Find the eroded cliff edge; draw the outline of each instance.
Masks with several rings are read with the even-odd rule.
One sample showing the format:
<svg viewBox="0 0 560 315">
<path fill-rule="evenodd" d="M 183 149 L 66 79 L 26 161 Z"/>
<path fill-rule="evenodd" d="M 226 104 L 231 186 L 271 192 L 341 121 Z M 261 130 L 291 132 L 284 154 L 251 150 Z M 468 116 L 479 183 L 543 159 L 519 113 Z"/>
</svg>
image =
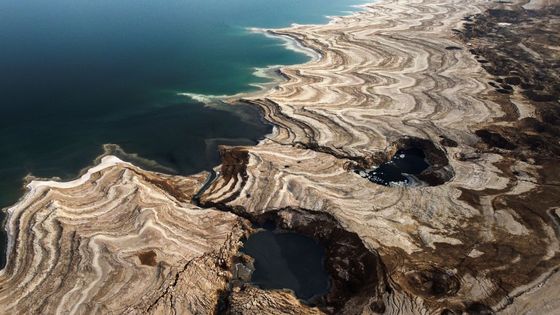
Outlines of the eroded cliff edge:
<svg viewBox="0 0 560 315">
<path fill-rule="evenodd" d="M 33 182 L 24 198 L 11 209 L 7 226 L 10 236 L 9 263 L 0 276 L 0 300 L 3 313 L 211 313 L 222 311 L 237 314 L 290 313 L 405 314 L 518 313 L 532 309 L 543 315 L 557 310 L 559 252 L 559 186 L 557 106 L 558 15 L 555 1 L 507 3 L 472 1 L 416 0 L 412 1 L 383 1 L 325 25 L 294 27 L 273 32 L 292 37 L 322 54 L 319 60 L 281 70 L 287 81 L 264 96 L 244 100 L 261 107 L 267 119 L 276 125 L 274 133 L 255 147 L 223 148 L 219 177 L 197 199 L 196 205 L 191 202 L 206 176 L 176 177 L 148 172 L 110 157 L 74 183 Z M 251 232 L 250 222 L 269 216 L 280 226 L 312 236 L 333 248 L 328 257 L 331 277 L 338 282 L 320 307 L 305 306 L 287 291 L 264 291 L 247 285 L 230 291 L 231 263 L 243 237 Z M 371 168 L 389 160 L 400 149 L 422 149 L 430 166 L 416 176 L 421 182 L 414 186 L 383 186 L 369 181 L 354 170 Z M 546 65 L 549 69 L 536 78 L 534 69 Z M 541 36 L 526 36 L 537 27 Z"/>
</svg>

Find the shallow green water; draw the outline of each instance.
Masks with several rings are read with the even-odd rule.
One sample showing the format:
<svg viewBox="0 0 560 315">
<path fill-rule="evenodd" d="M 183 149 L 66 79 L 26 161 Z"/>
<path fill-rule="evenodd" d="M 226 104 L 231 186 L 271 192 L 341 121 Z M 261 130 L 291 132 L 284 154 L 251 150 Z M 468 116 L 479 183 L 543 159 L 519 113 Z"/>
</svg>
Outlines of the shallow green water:
<svg viewBox="0 0 560 315">
<path fill-rule="evenodd" d="M 320 23 L 326 21 L 325 15 L 341 14 L 359 1 L 343 0 L 110 0 L 87 1 L 83 0 L 0 0 L 0 163 L 0 207 L 12 204 L 21 196 L 22 178 L 28 174 L 41 177 L 57 176 L 66 179 L 77 176 L 80 170 L 92 164 L 95 157 L 102 153 L 102 144 L 116 143 L 126 151 L 154 161 L 181 174 L 189 174 L 210 168 L 218 163 L 215 147 L 217 143 L 241 144 L 254 143 L 271 129 L 260 121 L 254 109 L 239 107 L 227 111 L 209 108 L 178 93 L 184 92 L 217 95 L 231 94 L 256 89 L 251 85 L 265 80 L 252 75 L 255 68 L 269 65 L 302 63 L 308 60 L 307 56 L 285 49 L 281 41 L 248 32 L 246 27 L 281 27 L 295 23 Z M 2 235 L 0 243 L 6 243 Z"/>
</svg>

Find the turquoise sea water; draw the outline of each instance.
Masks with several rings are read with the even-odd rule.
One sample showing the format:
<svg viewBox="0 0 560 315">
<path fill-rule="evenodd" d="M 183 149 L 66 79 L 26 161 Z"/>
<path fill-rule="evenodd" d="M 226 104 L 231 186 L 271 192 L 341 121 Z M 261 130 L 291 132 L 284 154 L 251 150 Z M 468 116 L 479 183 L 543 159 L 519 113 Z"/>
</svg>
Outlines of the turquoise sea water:
<svg viewBox="0 0 560 315">
<path fill-rule="evenodd" d="M 117 144 L 126 151 L 154 161 L 179 174 L 190 174 L 213 167 L 218 161 L 215 149 L 218 143 L 239 144 L 254 143 L 271 129 L 258 118 L 255 109 L 239 106 L 229 110 L 213 109 L 177 93 L 184 92 L 221 95 L 254 90 L 253 84 L 265 80 L 252 75 L 255 68 L 269 65 L 302 63 L 308 60 L 307 56 L 285 49 L 281 41 L 246 31 L 246 27 L 283 27 L 295 23 L 325 23 L 327 15 L 339 15 L 354 8 L 350 6 L 363 1 L 346 0 L 32 0 L 0 0 L 0 165 L 0 208 L 12 204 L 22 195 L 23 176 L 73 178 L 103 152 L 102 145 L 108 143 Z M 5 236 L 0 238 L 0 250 L 4 252 Z"/>
</svg>

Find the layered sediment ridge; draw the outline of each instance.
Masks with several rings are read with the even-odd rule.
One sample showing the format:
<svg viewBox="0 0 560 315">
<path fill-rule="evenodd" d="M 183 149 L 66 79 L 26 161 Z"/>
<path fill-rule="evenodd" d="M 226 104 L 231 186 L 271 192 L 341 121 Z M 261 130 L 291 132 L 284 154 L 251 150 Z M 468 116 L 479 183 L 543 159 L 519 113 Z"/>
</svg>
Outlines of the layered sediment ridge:
<svg viewBox="0 0 560 315">
<path fill-rule="evenodd" d="M 212 313 L 227 282 L 230 257 L 236 253 L 245 232 L 245 222 L 235 215 L 214 210 L 201 209 L 191 204 L 190 200 L 205 178 L 204 174 L 190 177 L 174 177 L 144 171 L 114 157 L 105 157 L 101 163 L 77 180 L 66 183 L 34 181 L 28 187 L 29 191 L 21 201 L 10 209 L 7 227 L 10 238 L 8 264 L 0 276 L 0 312 L 4 314 L 58 314 L 157 313 L 161 314 L 182 313 Z"/>
<path fill-rule="evenodd" d="M 220 298 L 230 313 L 308 313 L 331 312 L 332 308 L 305 306 L 286 291 L 264 291 L 249 285 L 230 292 L 227 286 L 231 258 L 237 250 L 239 239 L 250 230 L 241 217 L 256 218 L 280 211 L 289 230 L 304 231 L 325 242 L 347 233 L 358 251 L 347 250 L 332 259 L 331 277 L 348 281 L 349 298 L 339 302 L 336 311 L 355 314 L 453 314 L 519 310 L 535 307 L 547 311 L 560 262 L 558 235 L 559 169 L 551 152 L 534 152 L 500 131 L 508 126 L 525 133 L 517 124 L 521 113 L 530 113 L 531 103 L 514 102 L 487 82 L 493 79 L 469 49 L 473 44 L 458 35 L 464 27 L 464 17 L 484 13 L 487 8 L 498 6 L 511 11 L 526 3 L 494 4 L 484 1 L 402 0 L 377 2 L 350 16 L 334 19 L 327 25 L 297 26 L 270 32 L 293 38 L 322 55 L 317 61 L 280 70 L 287 81 L 264 95 L 242 100 L 260 107 L 275 127 L 272 134 L 255 147 L 222 148 L 218 178 L 197 197 L 197 207 L 189 201 L 203 183 L 204 174 L 181 178 L 151 173 L 109 158 L 74 183 L 34 182 L 25 197 L 11 209 L 7 227 L 10 235 L 9 264 L 0 276 L 0 300 L 4 312 L 59 313 L 154 312 L 213 313 Z M 414 187 L 376 185 L 353 171 L 372 168 L 391 159 L 399 149 L 422 149 L 430 165 L 420 176 L 426 184 Z M 358 290 L 343 261 L 367 257 L 360 248 L 365 248 L 378 257 L 370 290 Z M 296 215 L 288 209 L 306 209 L 307 213 L 322 213 L 337 223 L 337 233 L 322 233 L 315 215 Z M 540 288 L 548 290 L 539 304 L 526 297 Z"/>
</svg>

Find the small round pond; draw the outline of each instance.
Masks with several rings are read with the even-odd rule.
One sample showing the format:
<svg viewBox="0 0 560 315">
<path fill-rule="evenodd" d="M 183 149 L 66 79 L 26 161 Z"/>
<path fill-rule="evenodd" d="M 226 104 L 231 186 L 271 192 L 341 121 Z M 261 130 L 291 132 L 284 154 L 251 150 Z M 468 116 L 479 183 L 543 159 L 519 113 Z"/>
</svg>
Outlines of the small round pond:
<svg viewBox="0 0 560 315">
<path fill-rule="evenodd" d="M 424 152 L 420 149 L 415 148 L 398 150 L 390 160 L 369 171 L 359 171 L 359 173 L 362 177 L 366 178 L 375 183 L 387 186 L 394 184 L 403 184 L 408 185 L 413 183 L 417 180 L 412 176 L 419 174 L 430 166 L 426 161 Z"/>
</svg>

